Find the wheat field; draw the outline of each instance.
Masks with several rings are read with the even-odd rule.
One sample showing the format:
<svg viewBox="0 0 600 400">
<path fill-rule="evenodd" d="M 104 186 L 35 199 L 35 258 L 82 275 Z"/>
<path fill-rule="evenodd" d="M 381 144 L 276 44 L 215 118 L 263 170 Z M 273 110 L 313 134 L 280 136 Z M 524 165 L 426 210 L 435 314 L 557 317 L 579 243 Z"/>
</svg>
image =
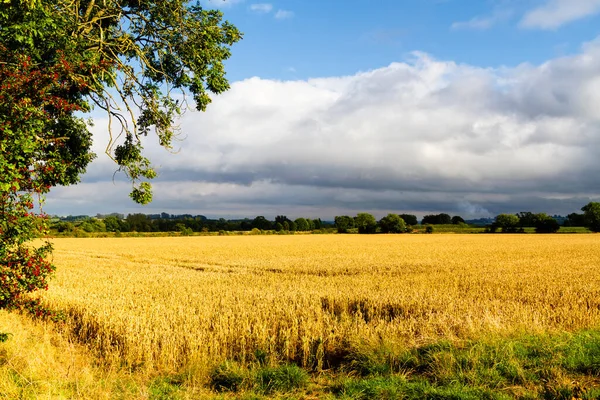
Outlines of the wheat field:
<svg viewBox="0 0 600 400">
<path fill-rule="evenodd" d="M 298 235 L 294 236 L 251 236 L 77 239 L 54 239 L 57 274 L 44 298 L 50 307 L 66 312 L 65 331 L 88 346 L 106 361 L 136 369 L 172 371 L 193 365 L 205 368 L 228 359 L 249 364 L 258 350 L 269 355 L 271 362 L 291 362 L 318 370 L 329 368 L 351 343 L 381 343 L 406 348 L 442 339 L 459 341 L 488 335 L 572 331 L 600 326 L 600 235 Z"/>
</svg>

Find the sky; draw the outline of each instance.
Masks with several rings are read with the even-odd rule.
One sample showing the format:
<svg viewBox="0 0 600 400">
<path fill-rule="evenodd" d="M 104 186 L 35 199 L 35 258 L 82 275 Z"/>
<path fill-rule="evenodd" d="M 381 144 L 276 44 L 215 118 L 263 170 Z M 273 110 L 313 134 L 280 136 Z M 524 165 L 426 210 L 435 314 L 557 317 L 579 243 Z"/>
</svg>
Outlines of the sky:
<svg viewBox="0 0 600 400">
<path fill-rule="evenodd" d="M 228 218 L 283 215 L 331 220 L 334 216 L 368 211 L 380 218 L 391 212 L 422 215 L 443 212 L 468 218 L 492 217 L 500 213 L 527 211 L 567 215 L 600 198 L 600 0 L 280 0 L 269 2 L 246 0 L 201 0 L 204 7 L 222 9 L 224 16 L 244 33 L 243 41 L 233 46 L 231 59 L 225 65 L 232 89 L 214 98 L 206 112 L 187 112 L 180 122 L 183 134 L 174 152 L 164 151 L 150 137 L 145 146 L 160 175 L 154 183 L 154 201 L 148 206 L 135 205 L 128 197 L 130 186 L 104 153 L 108 138 L 106 117 L 94 112 L 94 148 L 98 156 L 77 186 L 55 188 L 48 196 L 44 211 L 55 215 L 111 213 L 186 213 Z"/>
</svg>

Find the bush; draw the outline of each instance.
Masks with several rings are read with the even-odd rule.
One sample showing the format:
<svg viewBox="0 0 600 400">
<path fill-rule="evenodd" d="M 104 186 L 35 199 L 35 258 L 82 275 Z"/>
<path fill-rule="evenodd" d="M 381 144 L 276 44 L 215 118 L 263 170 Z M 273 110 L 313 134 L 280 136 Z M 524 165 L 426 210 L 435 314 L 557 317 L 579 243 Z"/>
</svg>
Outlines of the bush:
<svg viewBox="0 0 600 400">
<path fill-rule="evenodd" d="M 335 219 L 335 225 L 337 229 L 338 233 L 346 233 L 355 226 L 354 220 L 352 217 L 348 216 L 336 216 Z"/>
<path fill-rule="evenodd" d="M 286 392 L 305 386 L 308 382 L 308 373 L 296 365 L 291 364 L 278 367 L 265 367 L 258 370 L 255 377 L 256 383 L 262 392 L 269 394 L 277 391 Z"/>
<path fill-rule="evenodd" d="M 454 225 L 465 224 L 465 220 L 462 217 L 458 216 L 454 216 L 453 218 L 452 216 L 451 223 Z"/>
<path fill-rule="evenodd" d="M 501 228 L 503 233 L 514 233 L 518 232 L 520 220 L 518 216 L 511 214 L 501 214 L 496 217 L 494 224 L 499 228 Z"/>
<path fill-rule="evenodd" d="M 297 218 L 294 222 L 296 226 L 296 230 L 299 231 L 308 231 L 310 228 L 310 226 L 308 222 L 305 218 Z"/>
<path fill-rule="evenodd" d="M 395 214 L 389 214 L 380 220 L 379 223 L 380 228 L 383 233 L 402 233 L 406 232 L 406 225 L 404 220 L 399 216 Z"/>
<path fill-rule="evenodd" d="M 358 213 L 354 220 L 355 225 L 358 229 L 358 233 L 363 234 L 369 234 L 376 233 L 377 227 L 377 222 L 374 216 L 368 213 Z"/>
<path fill-rule="evenodd" d="M 560 224 L 556 220 L 551 217 L 547 215 L 542 213 L 536 215 L 535 225 L 535 229 L 536 233 L 556 233 L 560 228 Z"/>
<path fill-rule="evenodd" d="M 227 362 L 218 366 L 211 371 L 209 375 L 210 381 L 210 386 L 215 390 L 220 392 L 227 391 L 237 392 L 241 388 L 244 381 L 244 376 L 240 368 L 234 363 Z"/>
<path fill-rule="evenodd" d="M 432 225 L 428 225 L 427 227 L 426 225 L 425 232 L 429 234 L 430 234 L 434 232 L 434 227 Z"/>
<path fill-rule="evenodd" d="M 600 232 L 600 203 L 596 202 L 590 202 L 585 206 L 581 209 L 584 213 L 583 217 L 586 225 L 591 231 L 596 232 Z"/>
</svg>

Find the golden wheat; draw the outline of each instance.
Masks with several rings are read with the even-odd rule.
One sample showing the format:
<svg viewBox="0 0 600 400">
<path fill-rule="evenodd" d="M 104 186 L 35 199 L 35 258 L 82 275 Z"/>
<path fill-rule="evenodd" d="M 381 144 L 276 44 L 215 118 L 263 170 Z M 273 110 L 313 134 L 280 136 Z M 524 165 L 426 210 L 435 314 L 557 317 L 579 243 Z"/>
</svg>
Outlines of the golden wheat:
<svg viewBox="0 0 600 400">
<path fill-rule="evenodd" d="M 600 235 L 304 235 L 300 236 L 253 236 L 158 238 L 55 239 L 55 261 L 59 271 L 45 297 L 51 307 L 67 311 L 66 330 L 107 359 L 133 367 L 172 371 L 188 365 L 206 366 L 228 359 L 250 362 L 257 349 L 265 352 L 275 361 L 292 361 L 315 368 L 326 367 L 353 342 L 383 342 L 405 347 L 444 338 L 452 340 L 477 337 L 481 335 L 574 330 L 600 325 Z"/>
</svg>

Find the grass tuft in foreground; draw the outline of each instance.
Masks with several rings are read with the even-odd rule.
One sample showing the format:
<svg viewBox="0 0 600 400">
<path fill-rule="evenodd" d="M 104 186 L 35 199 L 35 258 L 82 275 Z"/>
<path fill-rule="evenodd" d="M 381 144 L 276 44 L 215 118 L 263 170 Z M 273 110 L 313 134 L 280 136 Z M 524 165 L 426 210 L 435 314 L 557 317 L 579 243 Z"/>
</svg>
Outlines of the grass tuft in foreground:
<svg viewBox="0 0 600 400">
<path fill-rule="evenodd" d="M 377 398 L 432 399 L 508 399 L 516 398 L 531 399 L 600 399 L 600 331 L 585 331 L 574 334 L 550 335 L 524 335 L 512 338 L 491 338 L 456 345 L 445 341 L 394 354 L 374 351 L 353 355 L 347 366 L 356 375 L 339 378 L 331 387 L 331 392 L 337 397 L 359 399 Z"/>
<path fill-rule="evenodd" d="M 566 399 L 600 399 L 600 330 L 589 330 L 573 333 L 484 337 L 478 340 L 458 342 L 442 341 L 410 349 L 401 350 L 382 345 L 350 344 L 345 356 L 336 369 L 310 372 L 293 364 L 277 364 L 265 352 L 259 352 L 254 363 L 246 365 L 231 361 L 218 364 L 209 371 L 189 366 L 181 372 L 153 377 L 142 371 L 120 370 L 104 365 L 84 348 L 67 341 L 48 325 L 36 323 L 17 315 L 0 313 L 1 330 L 14 332 L 5 343 L 0 343 L 0 399 L 24 398 L 90 399 L 103 398 L 143 399 L 315 399 Z"/>
</svg>

